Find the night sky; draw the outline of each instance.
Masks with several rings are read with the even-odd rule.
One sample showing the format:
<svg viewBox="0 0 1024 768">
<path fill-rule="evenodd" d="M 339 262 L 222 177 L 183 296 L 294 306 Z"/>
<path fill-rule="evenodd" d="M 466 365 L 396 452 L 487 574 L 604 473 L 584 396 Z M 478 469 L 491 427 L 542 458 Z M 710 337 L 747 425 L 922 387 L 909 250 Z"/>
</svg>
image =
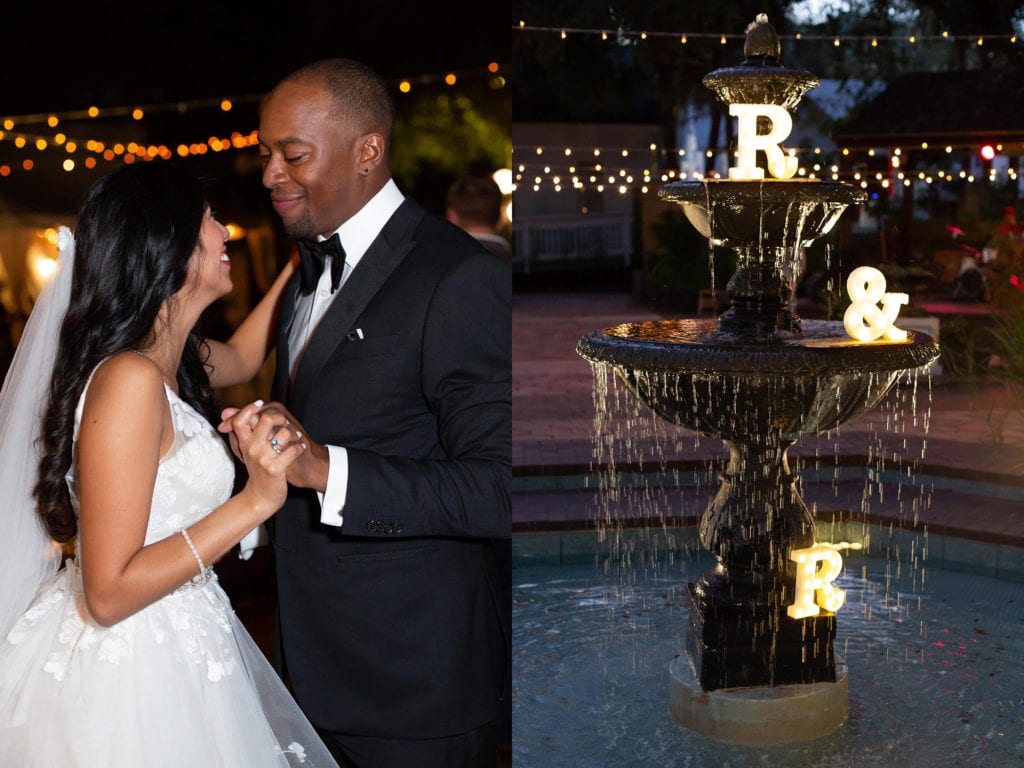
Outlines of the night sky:
<svg viewBox="0 0 1024 768">
<path fill-rule="evenodd" d="M 302 64 L 331 55 L 362 59 L 387 78 L 430 73 L 508 60 L 511 36 L 507 10 L 503 3 L 431 2 L 376 0 L 361 3 L 296 0 L 277 4 L 274 13 L 259 10 L 262 3 L 181 2 L 150 4 L 120 0 L 74 4 L 26 0 L 18 10 L 3 10 L 2 81 L 0 88 L 0 113 L 6 114 L 119 103 L 139 99 L 165 100 L 264 92 L 282 75 Z"/>
</svg>

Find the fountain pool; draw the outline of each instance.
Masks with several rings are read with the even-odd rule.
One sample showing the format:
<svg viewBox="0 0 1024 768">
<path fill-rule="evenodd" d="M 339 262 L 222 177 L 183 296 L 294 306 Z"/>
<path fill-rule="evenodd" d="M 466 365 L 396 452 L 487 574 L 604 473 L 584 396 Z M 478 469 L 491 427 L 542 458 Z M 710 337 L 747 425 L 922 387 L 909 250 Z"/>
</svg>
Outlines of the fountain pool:
<svg viewBox="0 0 1024 768">
<path fill-rule="evenodd" d="M 513 573 L 514 622 L 513 755 L 516 768 L 659 768 L 740 768 L 781 766 L 864 768 L 901 764 L 914 768 L 957 766 L 1004 768 L 1024 765 L 1024 591 L 1020 582 L 928 567 L 924 586 L 920 569 L 902 567 L 883 544 L 892 534 L 884 528 L 875 529 L 870 554 L 849 553 L 837 586 L 846 590 L 847 601 L 835 638 L 836 653 L 849 667 L 849 717 L 840 728 L 816 740 L 752 747 L 709 739 L 676 723 L 668 713 L 668 661 L 685 654 L 686 582 L 706 569 L 713 558 L 697 544 L 695 527 L 640 532 L 670 540 L 673 553 L 641 577 L 630 577 L 601 552 L 609 547 L 592 532 L 517 534 L 516 551 L 551 552 L 553 538 L 574 536 L 578 562 L 556 565 L 522 563 L 537 557 L 517 557 Z M 986 545 L 973 542 L 974 557 L 984 556 Z M 942 545 L 932 536 L 931 549 Z"/>
</svg>

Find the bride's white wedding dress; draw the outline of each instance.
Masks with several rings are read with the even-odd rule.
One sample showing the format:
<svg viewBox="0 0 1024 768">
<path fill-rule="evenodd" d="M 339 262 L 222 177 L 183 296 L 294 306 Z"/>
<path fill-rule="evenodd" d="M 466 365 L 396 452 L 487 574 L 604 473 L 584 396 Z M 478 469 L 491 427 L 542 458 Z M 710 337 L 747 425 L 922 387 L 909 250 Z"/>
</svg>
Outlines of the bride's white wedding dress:
<svg viewBox="0 0 1024 768">
<path fill-rule="evenodd" d="M 31 605 L 0 645 L 0 766 L 64 768 L 215 768 L 258 768 L 262 766 L 335 766 L 334 761 L 234 612 L 215 575 L 197 578 L 110 628 L 95 623 L 86 612 L 79 564 L 73 559 L 41 587 Z M 175 444 L 159 464 L 145 543 L 172 536 L 201 519 L 230 496 L 234 473 L 230 455 L 210 424 L 168 388 L 167 393 L 175 424 Z M 74 500 L 76 484 L 73 472 L 68 479 Z M 84 396 L 76 416 L 76 434 Z"/>
</svg>

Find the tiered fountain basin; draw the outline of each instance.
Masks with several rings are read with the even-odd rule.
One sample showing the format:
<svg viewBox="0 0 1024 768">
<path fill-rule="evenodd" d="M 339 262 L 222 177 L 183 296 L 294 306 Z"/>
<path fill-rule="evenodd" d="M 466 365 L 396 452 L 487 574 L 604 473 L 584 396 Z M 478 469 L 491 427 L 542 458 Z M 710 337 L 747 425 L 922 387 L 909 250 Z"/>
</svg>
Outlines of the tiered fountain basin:
<svg viewBox="0 0 1024 768">
<path fill-rule="evenodd" d="M 767 179 L 761 180 L 710 179 L 702 181 L 683 181 L 666 183 L 658 193 L 662 199 L 679 203 L 688 219 L 701 234 L 716 244 L 737 247 L 763 246 L 779 248 L 807 245 L 832 229 L 848 205 L 865 202 L 867 194 L 862 190 L 843 183 L 808 179 Z"/>
<path fill-rule="evenodd" d="M 849 338 L 840 322 L 802 320 L 802 335 L 778 335 L 775 344 L 748 344 L 720 330 L 716 319 L 674 319 L 617 325 L 587 334 L 578 342 L 577 353 L 592 362 L 611 365 L 630 390 L 653 411 L 670 422 L 722 440 L 740 440 L 769 435 L 777 440 L 790 442 L 828 430 L 859 416 L 875 406 L 901 374 L 929 364 L 940 354 L 938 344 L 926 334 L 909 330 L 907 341 L 858 342 Z"/>
</svg>

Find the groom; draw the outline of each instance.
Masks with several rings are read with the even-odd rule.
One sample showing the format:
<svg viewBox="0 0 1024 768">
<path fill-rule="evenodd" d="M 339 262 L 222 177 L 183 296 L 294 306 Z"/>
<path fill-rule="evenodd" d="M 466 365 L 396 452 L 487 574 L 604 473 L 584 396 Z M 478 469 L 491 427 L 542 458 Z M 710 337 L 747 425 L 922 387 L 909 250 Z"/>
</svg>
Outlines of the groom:
<svg viewBox="0 0 1024 768">
<path fill-rule="evenodd" d="M 511 281 L 508 265 L 489 253 L 464 232 L 405 198 L 390 176 L 389 162 L 393 107 L 387 87 L 376 73 L 356 62 L 336 58 L 311 64 L 289 75 L 268 94 L 261 107 L 259 130 L 264 184 L 289 236 L 298 240 L 305 262 L 282 300 L 274 391 L 279 404 L 310 449 L 288 472 L 293 491 L 275 519 L 273 535 L 279 602 L 279 663 L 303 709 L 343 765 L 364 768 L 451 768 L 495 765 L 495 723 L 509 705 L 510 607 L 497 557 L 510 538 L 511 414 Z M 325 240 L 328 254 L 311 254 L 317 242 Z"/>
</svg>

